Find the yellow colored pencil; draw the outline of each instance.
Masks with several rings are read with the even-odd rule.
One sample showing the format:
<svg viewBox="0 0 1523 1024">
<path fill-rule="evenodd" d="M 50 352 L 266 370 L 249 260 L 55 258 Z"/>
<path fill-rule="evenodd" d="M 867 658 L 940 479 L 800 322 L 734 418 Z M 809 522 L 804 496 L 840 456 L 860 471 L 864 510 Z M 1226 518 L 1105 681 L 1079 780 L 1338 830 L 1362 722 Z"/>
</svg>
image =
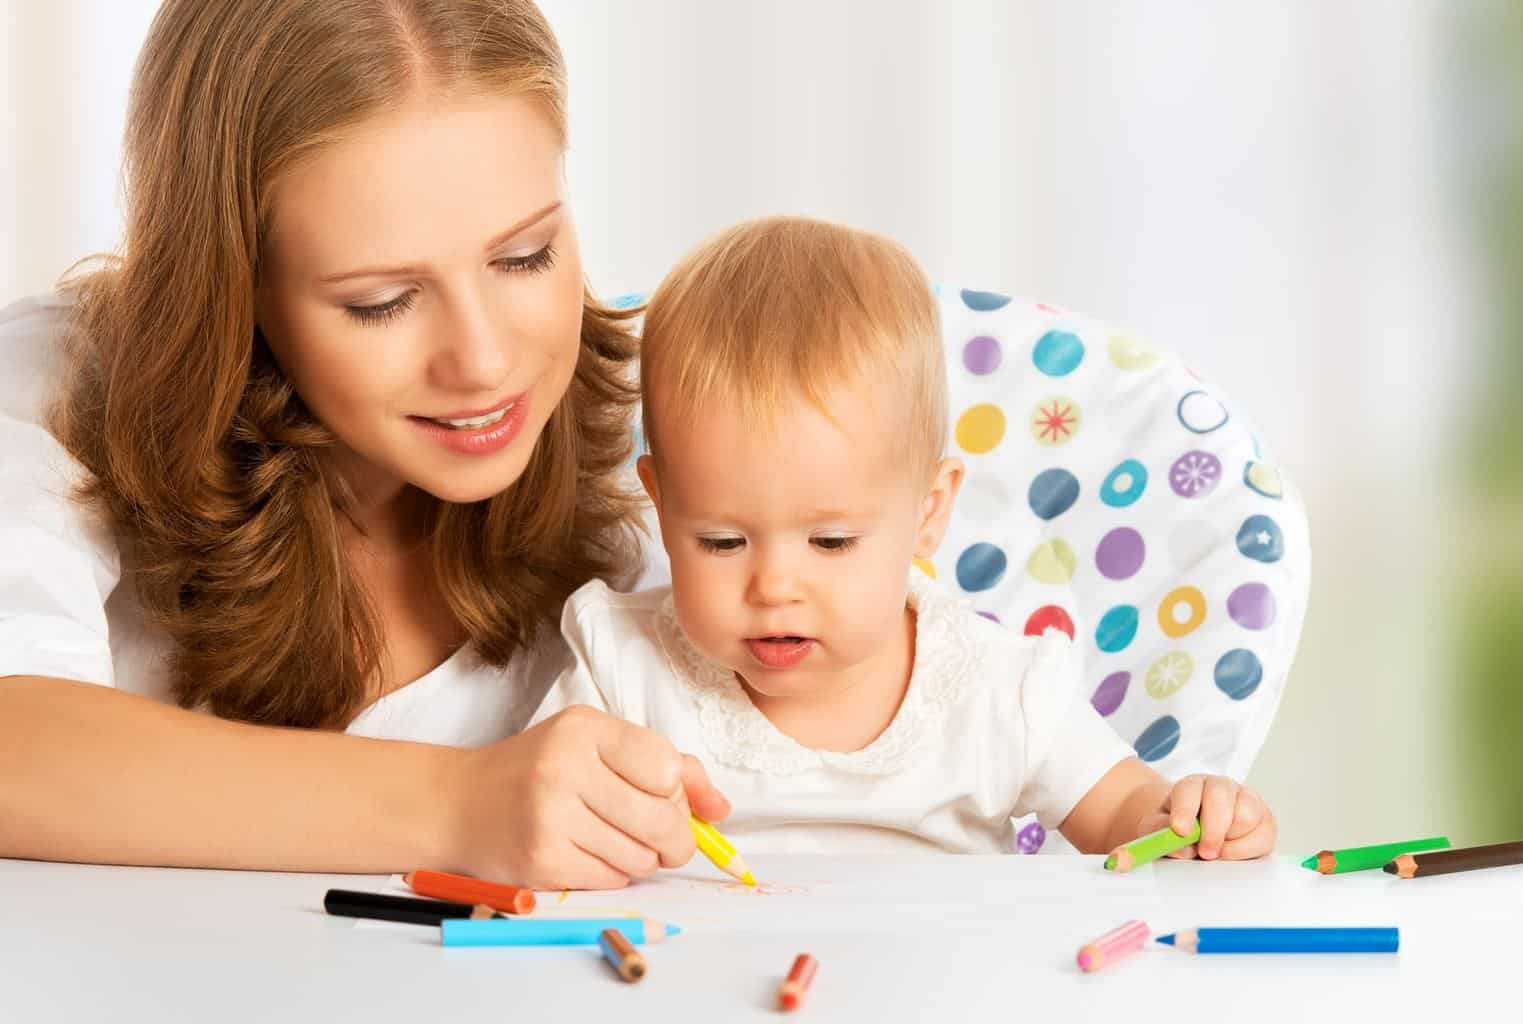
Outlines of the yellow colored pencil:
<svg viewBox="0 0 1523 1024">
<path fill-rule="evenodd" d="M 734 847 L 712 824 L 690 815 L 690 824 L 697 847 L 716 867 L 747 885 L 756 886 L 756 880 L 749 870 L 744 860 Z"/>
</svg>

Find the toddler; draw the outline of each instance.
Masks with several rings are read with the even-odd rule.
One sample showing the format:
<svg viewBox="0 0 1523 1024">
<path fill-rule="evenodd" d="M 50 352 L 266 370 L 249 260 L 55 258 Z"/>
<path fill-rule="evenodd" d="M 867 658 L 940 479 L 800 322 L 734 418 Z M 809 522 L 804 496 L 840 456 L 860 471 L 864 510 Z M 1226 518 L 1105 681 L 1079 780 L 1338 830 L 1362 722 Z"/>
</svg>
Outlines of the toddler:
<svg viewBox="0 0 1523 1024">
<path fill-rule="evenodd" d="M 700 758 L 735 809 L 724 830 L 743 852 L 1014 851 L 1013 818 L 1032 812 L 1084 852 L 1101 852 L 1167 824 L 1186 835 L 1199 815 L 1202 838 L 1176 855 L 1237 859 L 1266 855 L 1274 846 L 1275 820 L 1257 793 L 1226 778 L 1193 776 L 1172 785 L 1135 757 L 1088 702 L 1081 686 L 1081 654 L 1063 632 L 1025 637 L 980 616 L 911 567 L 914 557 L 930 558 L 943 536 L 964 470 L 946 455 L 947 395 L 937 307 L 924 275 L 901 246 L 862 231 L 802 218 L 774 218 L 740 224 L 691 252 L 663 281 L 645 313 L 641 364 L 644 429 L 649 449 L 637 470 L 655 508 L 673 574 L 671 587 L 624 595 L 592 581 L 568 600 L 561 625 L 576 660 L 550 691 L 535 720 L 584 703 L 651 728 Z"/>
</svg>

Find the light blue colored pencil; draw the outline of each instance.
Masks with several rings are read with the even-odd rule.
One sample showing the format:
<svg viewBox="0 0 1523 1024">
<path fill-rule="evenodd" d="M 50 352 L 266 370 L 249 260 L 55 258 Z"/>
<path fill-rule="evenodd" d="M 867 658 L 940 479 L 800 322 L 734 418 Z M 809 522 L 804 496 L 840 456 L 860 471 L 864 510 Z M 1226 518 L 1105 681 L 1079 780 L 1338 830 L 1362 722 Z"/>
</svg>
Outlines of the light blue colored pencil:
<svg viewBox="0 0 1523 1024">
<path fill-rule="evenodd" d="M 1158 942 L 1174 946 L 1183 951 L 1202 954 L 1227 953 L 1396 953 L 1399 946 L 1399 933 L 1396 927 L 1272 927 L 1268 928 L 1207 928 L 1189 929 L 1157 937 Z"/>
<path fill-rule="evenodd" d="M 601 931 L 612 928 L 620 931 L 632 944 L 656 943 L 671 935 L 680 934 L 680 928 L 651 919 L 622 917 L 618 918 L 507 918 L 482 920 L 450 919 L 441 923 L 442 945 L 450 946 L 598 945 Z M 462 925 L 508 925 L 512 927 L 475 928 L 455 926 Z"/>
</svg>

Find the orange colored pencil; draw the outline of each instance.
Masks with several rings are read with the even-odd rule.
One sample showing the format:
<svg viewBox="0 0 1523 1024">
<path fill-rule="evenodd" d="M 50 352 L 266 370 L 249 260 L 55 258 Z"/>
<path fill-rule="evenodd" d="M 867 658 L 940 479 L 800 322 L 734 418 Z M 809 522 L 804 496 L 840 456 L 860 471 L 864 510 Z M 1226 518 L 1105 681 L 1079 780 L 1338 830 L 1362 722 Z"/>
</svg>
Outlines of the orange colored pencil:
<svg viewBox="0 0 1523 1024">
<path fill-rule="evenodd" d="M 410 872 L 403 877 L 406 884 L 418 895 L 473 904 L 484 904 L 502 912 L 514 914 L 530 914 L 536 907 L 536 897 L 533 890 L 445 872 L 421 869 Z"/>
</svg>

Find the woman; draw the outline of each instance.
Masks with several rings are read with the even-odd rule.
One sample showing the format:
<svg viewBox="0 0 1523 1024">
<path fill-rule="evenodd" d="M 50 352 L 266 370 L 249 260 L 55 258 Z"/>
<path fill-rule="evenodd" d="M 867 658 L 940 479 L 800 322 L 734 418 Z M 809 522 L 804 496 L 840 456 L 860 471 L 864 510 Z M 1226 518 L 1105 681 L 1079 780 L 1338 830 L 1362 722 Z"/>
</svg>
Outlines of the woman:
<svg viewBox="0 0 1523 1024">
<path fill-rule="evenodd" d="M 540 887 L 612 887 L 691 857 L 688 809 L 713 819 L 728 809 L 696 764 L 650 733 L 583 708 L 516 734 L 565 659 L 554 628 L 564 597 L 591 578 L 626 579 L 636 567 L 635 504 L 615 475 L 628 453 L 630 332 L 586 293 L 563 173 L 565 82 L 561 52 L 541 14 L 526 0 L 165 0 L 136 69 L 127 133 L 127 230 L 121 257 L 72 281 L 69 302 L 20 305 L 0 317 L 0 378 L 30 382 L 6 395 L 0 418 L 0 779 L 0 855 L 41 859 L 319 871 L 388 872 L 429 865 Z"/>
</svg>

